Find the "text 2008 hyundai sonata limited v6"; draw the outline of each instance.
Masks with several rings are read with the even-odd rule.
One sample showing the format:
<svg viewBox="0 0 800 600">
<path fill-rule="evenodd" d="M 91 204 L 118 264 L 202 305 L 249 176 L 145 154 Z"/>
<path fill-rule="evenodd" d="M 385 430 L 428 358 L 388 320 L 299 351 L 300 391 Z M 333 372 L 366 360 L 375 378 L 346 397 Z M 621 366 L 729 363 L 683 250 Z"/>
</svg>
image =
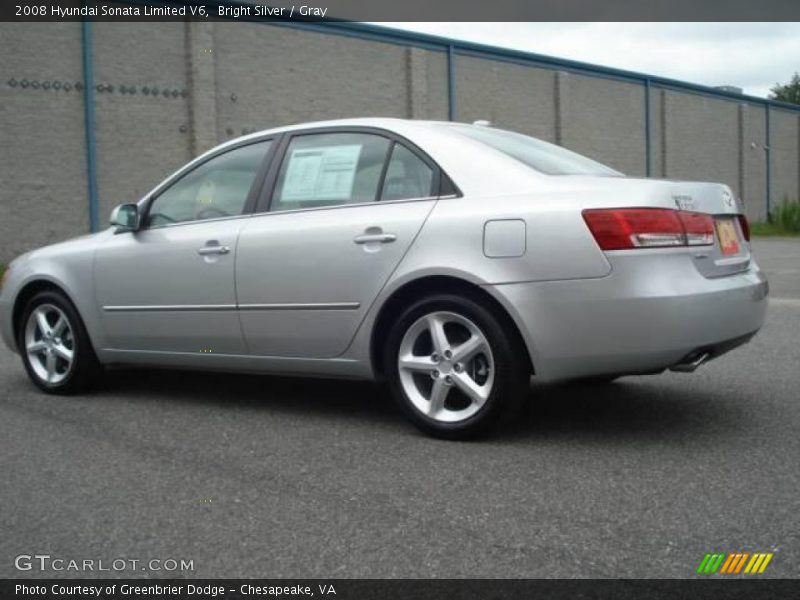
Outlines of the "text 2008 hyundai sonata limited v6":
<svg viewBox="0 0 800 600">
<path fill-rule="evenodd" d="M 750 252 L 748 226 L 739 204 L 726 185 L 631 178 L 561 147 L 490 126 L 388 119 L 353 119 L 280 128 L 242 137 L 213 149 L 175 173 L 136 204 L 125 204 L 114 210 L 108 230 L 27 253 L 11 263 L 0 297 L 2 336 L 20 354 L 31 380 L 45 392 L 72 393 L 88 385 L 105 365 L 151 365 L 187 368 L 385 379 L 407 416 L 426 433 L 451 438 L 478 435 L 513 410 L 529 389 L 531 375 L 542 381 L 657 373 L 669 368 L 687 371 L 749 340 L 763 324 L 768 286 Z"/>
</svg>

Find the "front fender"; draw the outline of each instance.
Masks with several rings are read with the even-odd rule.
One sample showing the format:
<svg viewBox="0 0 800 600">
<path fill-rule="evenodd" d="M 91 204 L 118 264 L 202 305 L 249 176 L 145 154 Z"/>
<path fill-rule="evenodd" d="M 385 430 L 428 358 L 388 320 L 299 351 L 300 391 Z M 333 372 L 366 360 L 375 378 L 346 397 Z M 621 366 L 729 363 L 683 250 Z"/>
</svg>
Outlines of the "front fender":
<svg viewBox="0 0 800 600">
<path fill-rule="evenodd" d="M 94 249 L 71 253 L 60 254 L 56 257 L 45 253 L 37 256 L 37 251 L 21 257 L 9 264 L 10 274 L 0 297 L 0 333 L 6 345 L 14 352 L 18 353 L 14 330 L 14 314 L 32 286 L 43 284 L 56 288 L 63 292 L 76 308 L 82 319 L 94 348 L 100 348 L 104 345 L 100 317 L 94 293 L 93 263 L 94 259 Z"/>
</svg>

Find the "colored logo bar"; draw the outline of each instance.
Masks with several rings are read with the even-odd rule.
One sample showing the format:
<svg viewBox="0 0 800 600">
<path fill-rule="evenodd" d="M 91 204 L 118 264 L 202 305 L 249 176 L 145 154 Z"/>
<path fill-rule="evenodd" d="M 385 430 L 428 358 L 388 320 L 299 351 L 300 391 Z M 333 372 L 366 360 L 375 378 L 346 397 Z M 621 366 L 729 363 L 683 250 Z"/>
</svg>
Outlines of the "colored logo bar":
<svg viewBox="0 0 800 600">
<path fill-rule="evenodd" d="M 699 574 L 713 574 L 717 573 L 722 574 L 758 574 L 763 573 L 774 555 L 773 553 L 755 553 L 740 552 L 736 553 L 706 553 L 696 571 Z"/>
</svg>

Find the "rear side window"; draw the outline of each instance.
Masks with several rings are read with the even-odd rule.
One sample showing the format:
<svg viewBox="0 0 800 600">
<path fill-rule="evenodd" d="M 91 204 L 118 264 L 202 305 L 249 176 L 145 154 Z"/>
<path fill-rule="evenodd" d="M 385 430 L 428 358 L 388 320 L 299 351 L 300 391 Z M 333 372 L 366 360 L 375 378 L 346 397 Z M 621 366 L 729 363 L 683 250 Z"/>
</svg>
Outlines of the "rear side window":
<svg viewBox="0 0 800 600">
<path fill-rule="evenodd" d="M 288 145 L 277 180 L 271 207 L 272 211 L 292 210 L 369 202 L 377 200 L 381 177 L 391 143 L 388 139 L 377 135 L 357 133 L 327 133 L 294 136 Z"/>
<path fill-rule="evenodd" d="M 421 159 L 402 144 L 396 143 L 393 147 L 391 157 L 386 172 L 381 196 L 381 200 L 395 200 L 421 198 L 433 196 L 434 171 Z"/>
<path fill-rule="evenodd" d="M 583 175 L 606 176 L 621 176 L 621 173 L 589 158 L 557 145 L 517 133 L 483 126 L 451 125 L 452 129 L 463 135 L 478 141 L 520 161 L 538 171 L 550 175 Z"/>
</svg>

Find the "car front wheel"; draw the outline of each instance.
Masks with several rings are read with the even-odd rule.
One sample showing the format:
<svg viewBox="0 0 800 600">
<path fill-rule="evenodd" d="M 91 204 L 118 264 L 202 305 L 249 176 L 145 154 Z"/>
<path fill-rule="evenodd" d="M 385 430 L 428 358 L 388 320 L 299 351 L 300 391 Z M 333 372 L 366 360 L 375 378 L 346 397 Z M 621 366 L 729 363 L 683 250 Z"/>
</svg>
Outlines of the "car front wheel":
<svg viewBox="0 0 800 600">
<path fill-rule="evenodd" d="M 76 393 L 85 390 L 99 376 L 101 369 L 84 326 L 75 308 L 62 294 L 54 291 L 46 291 L 35 295 L 27 304 L 18 327 L 18 345 L 26 371 L 35 385 L 47 393 L 62 394 Z"/>
<path fill-rule="evenodd" d="M 396 322 L 389 336 L 384 362 L 393 394 L 405 413 L 418 428 L 431 435 L 449 439 L 466 439 L 485 433 L 502 417 L 513 416 L 529 389 L 530 373 L 527 352 L 515 332 L 511 331 L 485 302 L 468 297 L 442 294 L 426 298 L 410 306 Z"/>
</svg>

